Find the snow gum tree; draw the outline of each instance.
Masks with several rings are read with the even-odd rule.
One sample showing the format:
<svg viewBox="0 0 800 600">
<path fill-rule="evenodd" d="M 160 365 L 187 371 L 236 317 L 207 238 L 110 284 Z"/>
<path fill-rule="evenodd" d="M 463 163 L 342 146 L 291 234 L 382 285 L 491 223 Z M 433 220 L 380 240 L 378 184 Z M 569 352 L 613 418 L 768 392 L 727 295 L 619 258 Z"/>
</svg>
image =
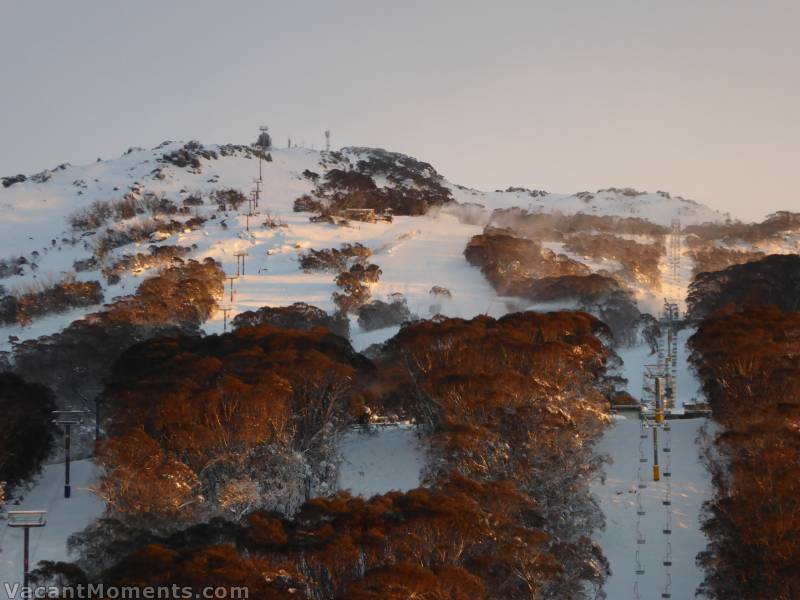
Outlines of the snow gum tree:
<svg viewBox="0 0 800 600">
<path fill-rule="evenodd" d="M 408 324 L 388 343 L 387 360 L 404 363 L 408 375 L 395 397 L 408 399 L 398 408 L 432 429 L 435 460 L 428 476 L 433 482 L 452 470 L 481 481 L 510 481 L 536 505 L 524 522 L 538 526 L 551 535 L 549 548 L 562 568 L 541 587 L 542 594 L 551 597 L 579 597 L 587 583 L 598 588 L 605 577 L 606 561 L 591 539 L 592 531 L 603 524 L 603 517 L 590 495 L 588 484 L 603 462 L 592 447 L 608 422 L 608 403 L 603 382 L 605 366 L 615 355 L 600 339 L 611 336 L 606 327 L 595 318 L 585 313 L 564 312 L 547 314 L 519 313 L 500 318 L 478 317 L 472 320 L 446 319 Z"/>
<path fill-rule="evenodd" d="M 231 334 L 201 338 L 160 338 L 134 346 L 116 362 L 108 390 L 109 410 L 115 415 L 99 458 L 105 470 L 101 491 L 114 511 L 122 515 L 191 521 L 214 514 L 239 515 L 251 508 L 263 506 L 277 488 L 286 493 L 265 506 L 292 512 L 321 481 L 331 478 L 331 438 L 359 412 L 360 401 L 352 386 L 357 370 L 370 368 L 370 363 L 354 353 L 346 341 L 323 328 L 301 331 L 262 325 L 242 328 Z"/>
</svg>

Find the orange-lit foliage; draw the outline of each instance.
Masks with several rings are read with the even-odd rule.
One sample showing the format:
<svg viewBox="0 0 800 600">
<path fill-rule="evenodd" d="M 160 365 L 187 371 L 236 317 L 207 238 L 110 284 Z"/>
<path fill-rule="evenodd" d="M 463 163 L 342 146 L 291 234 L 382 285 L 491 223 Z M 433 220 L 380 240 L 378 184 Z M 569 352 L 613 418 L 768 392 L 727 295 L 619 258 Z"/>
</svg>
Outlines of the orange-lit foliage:
<svg viewBox="0 0 800 600">
<path fill-rule="evenodd" d="M 168 268 L 142 282 L 134 295 L 121 298 L 107 307 L 106 311 L 98 315 L 106 324 L 125 323 L 143 324 L 164 323 L 189 323 L 198 324 L 206 320 L 212 313 L 216 306 L 216 300 L 223 295 L 224 274 L 218 264 L 212 258 L 207 258 L 201 262 L 190 260 L 181 265 Z"/>
<path fill-rule="evenodd" d="M 255 311 L 245 311 L 236 315 L 232 321 L 233 329 L 263 324 L 271 324 L 282 328 L 309 330 L 319 326 L 326 327 L 335 333 L 345 338 L 349 338 L 349 321 L 346 316 L 339 313 L 329 315 L 323 310 L 311 305 L 302 302 L 298 302 L 287 306 L 265 306 Z"/>
<path fill-rule="evenodd" d="M 537 508 L 509 482 L 482 483 L 454 473 L 442 479 L 434 489 L 418 489 L 405 493 L 394 492 L 368 500 L 342 495 L 309 501 L 291 521 L 270 513 L 253 512 L 245 524 L 230 524 L 225 531 L 201 526 L 169 540 L 149 545 L 130 554 L 103 575 L 104 580 L 125 585 L 157 585 L 170 577 L 184 585 L 248 585 L 254 565 L 263 571 L 271 585 L 280 581 L 275 572 L 284 569 L 283 582 L 290 581 L 299 594 L 321 599 L 348 598 L 448 598 L 510 600 L 540 597 L 544 585 L 560 571 L 559 564 L 545 549 L 550 537 L 538 529 L 523 524 L 524 516 Z M 240 552 L 219 542 L 235 539 Z M 217 545 L 195 544 L 211 535 Z"/>
<path fill-rule="evenodd" d="M 563 214 L 557 211 L 549 212 L 532 212 L 516 207 L 506 209 L 499 209 L 492 212 L 491 225 L 510 228 L 528 238 L 560 242 L 570 235 L 579 232 L 640 235 L 659 239 L 669 232 L 667 228 L 638 217 L 623 217 L 608 215 L 597 215 L 581 213 L 571 214 Z"/>
<path fill-rule="evenodd" d="M 800 479 L 796 474 L 800 461 L 800 437 L 797 424 L 800 417 L 800 312 L 784 312 L 773 306 L 752 307 L 737 313 L 717 313 L 704 320 L 691 340 L 692 360 L 700 375 L 715 418 L 721 428 L 709 457 L 709 463 L 716 489 L 710 502 L 703 528 L 709 538 L 708 549 L 699 556 L 699 563 L 707 570 L 703 590 L 711 598 L 800 598 Z"/>
<path fill-rule="evenodd" d="M 636 282 L 642 282 L 650 286 L 660 287 L 660 261 L 665 252 L 663 239 L 647 244 L 609 234 L 595 234 L 582 233 L 570 235 L 563 246 L 567 250 L 596 259 L 610 259 L 619 261 L 623 270 L 619 273 L 624 279 Z"/>
<path fill-rule="evenodd" d="M 143 588 L 160 586 L 165 587 L 177 586 L 182 594 L 184 588 L 192 593 L 192 597 L 197 597 L 208 588 L 224 588 L 233 597 L 269 600 L 303 600 L 308 597 L 299 589 L 296 575 L 257 557 L 245 558 L 232 545 L 224 544 L 175 550 L 158 544 L 151 544 L 134 553 L 122 563 L 105 574 L 104 578 L 108 585 Z M 246 588 L 247 595 L 234 596 L 233 588 Z"/>
<path fill-rule="evenodd" d="M 123 513 L 154 513 L 165 517 L 180 513 L 190 519 L 201 504 L 213 505 L 220 493 L 259 464 L 261 450 L 283 448 L 309 452 L 361 411 L 359 397 L 352 391 L 352 380 L 358 369 L 369 369 L 369 362 L 355 354 L 346 341 L 323 328 L 308 331 L 288 330 L 264 324 L 220 336 L 153 339 L 127 351 L 114 366 L 108 394 L 113 417 L 100 459 L 107 471 L 102 490 L 111 503 Z M 157 495 L 170 471 L 181 473 L 187 484 L 167 495 L 169 501 Z M 144 448 L 150 445 L 151 461 L 127 449 L 133 446 Z M 136 482 L 136 488 L 118 487 L 128 480 Z"/>
<path fill-rule="evenodd" d="M 759 223 L 744 223 L 736 221 L 721 223 L 705 223 L 687 226 L 684 230 L 688 240 L 693 239 L 700 243 L 713 240 L 722 240 L 728 243 L 743 241 L 751 243 L 778 240 L 788 232 L 800 230 L 800 213 L 793 213 L 789 211 L 779 211 L 768 216 L 765 220 Z"/>
<path fill-rule="evenodd" d="M 103 291 L 99 283 L 95 281 L 78 281 L 68 278 L 52 284 L 33 284 L 13 295 L 4 295 L 0 289 L 0 323 L 7 324 L 17 323 L 21 325 L 27 325 L 35 319 L 47 314 L 62 312 L 78 307 L 85 307 L 101 303 L 103 299 Z"/>
<path fill-rule="evenodd" d="M 591 271 L 587 266 L 566 256 L 543 248 L 540 242 L 518 236 L 511 231 L 492 228 L 487 228 L 484 233 L 471 238 L 464 252 L 466 258 L 469 263 L 480 268 L 491 284 L 500 294 L 526 296 L 531 286 L 531 282 L 540 278 L 567 275 L 588 275 Z"/>
<path fill-rule="evenodd" d="M 487 597 L 485 587 L 481 581 L 462 568 L 454 567 L 443 567 L 431 569 L 412 564 L 401 564 L 372 570 L 366 573 L 364 578 L 355 582 L 340 599 L 357 600 L 406 600 L 410 598 L 418 598 L 428 600 L 482 600 Z"/>
<path fill-rule="evenodd" d="M 373 404 L 415 419 L 429 432 L 432 446 L 427 487 L 364 499 L 342 494 L 310 500 L 292 517 L 258 510 L 249 513 L 245 522 L 199 524 L 119 561 L 104 579 L 148 584 L 160 581 L 185 563 L 205 564 L 205 554 L 219 548 L 208 544 L 235 543 L 241 558 L 225 559 L 231 581 L 247 581 L 249 564 L 261 564 L 271 586 L 282 567 L 297 592 L 319 600 L 397 598 L 520 600 L 587 596 L 603 582 L 608 563 L 591 540 L 592 530 L 603 522 L 587 486 L 600 461 L 591 448 L 608 420 L 604 368 L 616 357 L 601 341 L 609 332 L 597 319 L 585 313 L 515 314 L 502 318 L 444 319 L 406 324 L 378 358 L 378 370 L 369 372 L 364 393 Z M 218 391 L 232 389 L 246 399 L 246 386 L 288 381 L 288 396 L 269 392 L 284 403 L 260 407 L 258 398 L 242 400 L 253 405 L 255 426 L 276 418 L 267 411 L 280 406 L 287 416 L 286 427 L 270 426 L 270 445 L 298 442 L 348 414 L 360 399 L 348 390 L 330 410 L 320 409 L 319 394 L 297 393 L 298 388 L 338 369 L 350 379 L 370 370 L 343 340 L 322 329 L 287 331 L 265 325 L 205 339 L 156 340 L 132 349 L 119 363 L 112 386 L 122 422 L 138 423 L 157 446 L 138 459 L 158 473 L 160 456 L 179 458 L 204 485 L 203 460 L 234 462 L 239 459 L 225 455 L 217 430 L 201 415 L 219 405 Z M 257 444 L 261 438 L 250 439 L 235 421 L 224 428 L 230 443 Z M 123 539 L 116 552 L 142 546 Z M 237 491 L 243 479 L 229 479 Z"/>
<path fill-rule="evenodd" d="M 640 315 L 632 296 L 615 278 L 593 272 L 584 264 L 542 247 L 539 242 L 517 236 L 512 231 L 487 228 L 482 235 L 474 236 L 467 245 L 464 254 L 470 264 L 478 266 L 491 285 L 501 294 L 518 296 L 538 303 L 559 302 L 574 302 L 579 309 L 590 311 L 609 325 L 619 343 L 625 343 L 632 340 Z"/>
<path fill-rule="evenodd" d="M 756 261 L 765 257 L 765 253 L 758 251 L 726 248 L 713 245 L 690 248 L 689 253 L 693 263 L 692 274 L 694 278 L 699 274 L 705 272 L 719 271 L 733 265 Z"/>
<path fill-rule="evenodd" d="M 516 313 L 497 320 L 483 316 L 467 321 L 456 318 L 407 324 L 387 345 L 386 355 L 379 365 L 403 364 L 408 374 L 406 378 L 395 371 L 397 391 L 387 397 L 397 399 L 394 409 L 434 428 L 432 477 L 452 469 L 482 481 L 513 480 L 518 490 L 542 506 L 539 519 L 560 541 L 552 549 L 567 575 L 555 578 L 547 589 L 554 594 L 576 594 L 580 577 L 593 583 L 603 580 L 602 560 L 577 522 L 588 523 L 589 530 L 603 521 L 590 501 L 588 479 L 599 465 L 591 444 L 600 436 L 607 421 L 608 399 L 601 393 L 605 366 L 614 356 L 597 335 L 608 336 L 608 328 L 586 313 L 559 312 L 551 313 Z"/>
<path fill-rule="evenodd" d="M 368 302 L 371 296 L 370 284 L 377 283 L 382 272 L 378 265 L 370 264 L 365 267 L 363 264 L 357 263 L 350 267 L 348 271 L 341 272 L 335 280 L 337 286 L 342 289 L 342 293 L 334 292 L 332 298 L 337 307 L 343 314 L 355 310 Z"/>
</svg>

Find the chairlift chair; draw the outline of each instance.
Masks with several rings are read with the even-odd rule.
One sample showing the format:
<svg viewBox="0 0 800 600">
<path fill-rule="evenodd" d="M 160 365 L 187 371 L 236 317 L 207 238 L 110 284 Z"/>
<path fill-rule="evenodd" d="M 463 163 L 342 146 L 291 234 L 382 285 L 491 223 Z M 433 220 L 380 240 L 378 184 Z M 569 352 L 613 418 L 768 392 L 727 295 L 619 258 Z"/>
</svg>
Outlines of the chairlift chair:
<svg viewBox="0 0 800 600">
<path fill-rule="evenodd" d="M 47 519 L 47 511 L 43 510 L 10 510 L 6 512 L 7 520 L 7 526 L 12 528 L 35 527 L 42 527 L 46 525 Z"/>
</svg>

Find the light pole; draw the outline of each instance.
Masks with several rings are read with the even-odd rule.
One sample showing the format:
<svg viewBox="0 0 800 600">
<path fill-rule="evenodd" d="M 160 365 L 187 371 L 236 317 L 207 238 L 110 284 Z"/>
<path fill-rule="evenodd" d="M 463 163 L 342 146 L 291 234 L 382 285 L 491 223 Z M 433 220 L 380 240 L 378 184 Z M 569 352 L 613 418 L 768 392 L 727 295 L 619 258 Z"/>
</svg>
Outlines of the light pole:
<svg viewBox="0 0 800 600">
<path fill-rule="evenodd" d="M 255 187 L 255 204 L 256 208 L 258 207 L 258 203 L 260 199 L 261 188 L 260 190 L 261 179 L 259 177 L 258 179 L 254 179 Z"/>
<path fill-rule="evenodd" d="M 56 418 L 56 423 L 63 426 L 64 430 L 65 454 L 65 475 L 64 498 L 71 498 L 70 470 L 71 448 L 71 427 L 80 423 L 83 411 L 67 410 L 63 411 L 54 411 Z"/>
<path fill-rule="evenodd" d="M 223 313 L 223 331 L 226 332 L 227 330 L 227 318 L 228 312 L 232 311 L 232 307 L 220 307 L 220 309 Z"/>
<path fill-rule="evenodd" d="M 233 302 L 234 296 L 234 287 L 233 287 L 235 278 L 236 279 L 238 279 L 238 275 L 234 276 L 226 276 L 226 278 L 230 280 L 230 301 Z"/>
<path fill-rule="evenodd" d="M 42 527 L 46 525 L 47 511 L 41 510 L 10 510 L 7 512 L 8 526 L 14 528 L 24 528 L 24 534 L 23 575 L 23 593 L 26 593 L 29 586 L 29 559 L 30 537 L 30 528 L 35 527 Z"/>
<path fill-rule="evenodd" d="M 241 251 L 234 254 L 237 258 L 237 276 L 241 274 L 243 277 L 245 274 L 245 257 L 249 254 L 245 251 Z M 241 273 L 239 267 L 240 261 L 241 258 Z"/>
</svg>

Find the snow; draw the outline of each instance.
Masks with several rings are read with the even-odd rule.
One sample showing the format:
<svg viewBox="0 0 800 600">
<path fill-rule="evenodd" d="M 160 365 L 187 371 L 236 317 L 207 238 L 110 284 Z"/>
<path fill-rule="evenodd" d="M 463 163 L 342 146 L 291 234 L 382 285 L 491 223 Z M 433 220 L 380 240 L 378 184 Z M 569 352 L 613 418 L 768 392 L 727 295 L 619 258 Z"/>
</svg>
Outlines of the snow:
<svg viewBox="0 0 800 600">
<path fill-rule="evenodd" d="M 461 202 L 469 202 L 482 204 L 490 210 L 517 207 L 536 212 L 546 212 L 559 211 L 565 214 L 585 213 L 599 216 L 612 215 L 643 218 L 661 225 L 669 226 L 673 218 L 680 218 L 682 224 L 724 221 L 726 216 L 695 201 L 660 193 L 634 192 L 626 190 L 608 190 L 593 192 L 590 200 L 575 194 L 548 193 L 543 196 L 534 197 L 525 192 L 486 192 L 451 186 L 454 197 Z"/>
<path fill-rule="evenodd" d="M 9 503 L 5 510 L 48 510 L 47 523 L 45 527 L 30 529 L 30 563 L 33 570 L 40 560 L 74 560 L 67 551 L 67 540 L 70 535 L 83 529 L 103 513 L 104 504 L 90 489 L 99 476 L 90 458 L 71 462 L 72 496 L 68 499 L 64 499 L 64 463 L 46 465 L 29 492 L 23 494 L 23 498 L 19 505 Z M 23 546 L 23 529 L 10 528 L 0 520 L 0 582 L 22 582 Z M 5 600 L 5 589 L 0 585 L 0 600 Z"/>
<path fill-rule="evenodd" d="M 639 597 L 643 600 L 661 598 L 666 589 L 667 571 L 663 563 L 669 542 L 671 547 L 670 590 L 673 598 L 692 598 L 703 574 L 695 565 L 695 557 L 706 545 L 705 536 L 699 528 L 703 501 L 709 499 L 712 490 L 708 474 L 700 461 L 700 448 L 695 441 L 709 421 L 705 418 L 668 420 L 671 431 L 659 430 L 659 462 L 663 473 L 669 468 L 673 476 L 652 482 L 653 448 L 653 432 L 647 429 L 645 439 L 640 438 L 641 428 L 639 419 L 617 416 L 600 442 L 597 450 L 608 455 L 613 461 L 606 469 L 605 480 L 595 482 L 592 489 L 607 520 L 606 527 L 597 537 L 609 561 L 612 572 L 604 588 L 609 598 L 635 598 L 634 585 L 638 582 Z M 683 404 L 702 397 L 700 385 L 688 362 L 687 341 L 695 329 L 685 329 L 678 332 L 678 355 L 676 374 L 676 406 L 672 413 L 683 413 Z M 641 399 L 643 383 L 643 365 L 657 363 L 657 356 L 651 355 L 646 345 L 618 349 L 618 353 L 623 360 L 622 374 L 628 379 L 628 392 Z M 669 487 L 672 504 L 672 534 L 666 536 L 663 532 L 667 519 L 667 508 L 662 503 Z M 641 475 L 647 486 L 641 494 L 645 516 L 638 516 L 637 492 Z M 636 575 L 636 550 L 645 573 Z M 643 545 L 637 543 L 637 523 L 646 541 Z M 662 452 L 665 447 L 671 448 L 669 453 Z M 642 455 L 647 462 L 639 462 Z"/>
<path fill-rule="evenodd" d="M 293 201 L 314 186 L 300 174 L 306 169 L 322 173 L 322 153 L 302 148 L 271 150 L 273 162 L 264 162 L 260 216 L 250 219 L 250 232 L 246 230 L 245 210 L 220 214 L 197 231 L 174 234 L 160 244 L 197 245 L 190 258 L 213 257 L 221 262 L 226 273 L 236 274 L 236 252 L 246 251 L 245 275 L 236 280 L 233 299 L 227 283 L 221 305 L 231 307 L 229 319 L 242 311 L 306 301 L 330 312 L 335 273 L 300 271 L 297 256 L 306 249 L 337 247 L 343 243 L 362 243 L 375 253 L 371 259 L 383 272 L 379 282 L 372 286 L 373 299 L 399 292 L 405 295 L 412 313 L 424 318 L 436 313 L 467 318 L 484 313 L 499 316 L 511 310 L 571 308 L 563 305 L 531 306 L 518 299 L 498 297 L 477 268 L 469 266 L 462 255 L 468 239 L 479 232 L 493 209 L 517 206 L 528 210 L 641 217 L 668 226 L 676 216 L 685 224 L 724 220 L 726 216 L 692 201 L 659 193 L 634 194 L 626 190 L 595 192 L 592 197 L 558 193 L 534 197 L 524 192 L 482 192 L 447 183 L 458 202 L 480 204 L 458 212 L 450 207 L 421 217 L 396 217 L 392 223 L 353 223 L 347 227 L 308 222 L 309 214 L 293 212 Z M 68 231 L 67 216 L 93 202 L 120 199 L 136 182 L 149 192 L 162 193 L 179 205 L 188 194 L 230 187 L 248 193 L 258 172 L 258 159 L 237 155 L 202 161 L 200 173 L 156 162 L 162 154 L 183 147 L 178 141 L 150 150 L 136 149 L 117 159 L 53 170 L 45 183 L 29 181 L 0 189 L 0 256 L 27 256 L 39 251 L 38 269 L 24 268 L 24 274 L 0 280 L 7 291 L 73 274 L 73 261 L 90 257 L 92 238 Z M 606 587 L 610 599 L 633 597 L 636 511 L 630 489 L 637 484 L 639 421 L 616 418 L 600 447 L 614 457 L 606 482 L 594 484 L 594 491 L 609 521 L 599 538 L 614 571 Z M 338 486 L 364 496 L 419 486 L 427 455 L 413 425 L 399 424 L 349 431 L 340 442 L 342 457 Z M 700 506 L 709 493 L 707 476 L 699 463 L 694 439 L 703 420 L 672 421 L 674 527 L 672 597 L 691 597 L 700 577 L 693 559 L 705 543 L 697 525 Z M 50 512 L 48 526 L 32 533 L 32 564 L 41 559 L 66 559 L 66 539 L 102 513 L 102 503 L 87 489 L 97 476 L 88 460 L 74 463 L 74 498 L 62 499 L 63 465 L 48 465 L 23 504 L 27 508 L 47 508 Z M 643 495 L 647 513 L 642 526 L 648 542 L 640 549 L 647 574 L 640 578 L 641 598 L 661 597 L 665 575 L 660 561 L 665 547 L 661 499 L 666 483 L 649 484 Z M 9 350 L 8 335 L 26 339 L 57 332 L 72 321 L 98 308 L 92 307 L 37 319 L 28 327 L 0 327 L 0 350 Z M 21 531 L 0 530 L 0 578 L 12 581 L 20 579 Z M 630 394 L 640 397 L 643 365 L 652 361 L 645 346 L 620 349 Z M 686 284 L 675 285 L 664 278 L 664 288 L 657 292 L 636 290 L 640 307 L 657 315 L 664 296 L 680 299 L 682 310 Z M 679 332 L 680 361 L 677 383 L 681 401 L 700 396 L 698 384 L 686 364 L 685 342 L 692 330 Z M 119 284 L 108 286 L 97 270 L 75 274 L 79 280 L 100 279 L 108 302 L 118 295 L 131 293 L 149 273 L 125 274 Z M 353 321 L 352 344 L 359 351 L 393 337 L 399 327 L 363 332 Z M 208 333 L 223 331 L 222 310 L 203 326 Z M 146 252 L 150 241 L 115 250 L 112 259 L 125 253 Z M 287 225 L 272 230 L 260 226 L 268 211 Z M 209 218 L 218 210 L 208 203 L 192 211 Z M 449 288 L 452 298 L 430 295 L 433 285 Z M 681 281 L 688 281 L 691 263 L 684 260 Z M 160 166 L 164 179 L 153 179 L 152 170 Z M 591 265 L 596 268 L 616 266 L 608 261 Z M 669 271 L 665 259 L 661 275 Z M 798 239 L 787 240 L 796 249 Z"/>
<path fill-rule="evenodd" d="M 600 450 L 609 454 L 615 462 L 606 468 L 607 478 L 604 483 L 597 482 L 593 488 L 607 520 L 606 529 L 598 535 L 598 540 L 610 562 L 612 572 L 604 588 L 609 599 L 634 598 L 634 584 L 638 580 L 640 597 L 644 600 L 660 598 L 665 589 L 667 569 L 662 564 L 670 542 L 673 565 L 670 569 L 672 597 L 680 599 L 692 598 L 703 574 L 695 567 L 695 557 L 705 546 L 706 540 L 699 528 L 700 508 L 711 492 L 707 473 L 700 462 L 695 440 L 707 420 L 702 419 L 676 419 L 670 421 L 671 478 L 662 477 L 660 482 L 652 482 L 652 432 L 645 440 L 640 440 L 640 425 L 638 419 L 615 419 L 613 427 L 607 432 L 599 446 Z M 667 509 L 662 503 L 666 494 L 667 486 L 671 486 L 672 535 L 664 535 Z M 642 493 L 642 503 L 647 515 L 639 517 L 637 511 L 638 472 L 640 465 L 647 486 Z M 645 573 L 637 577 L 635 558 L 638 549 Z M 643 444 L 648 463 L 639 463 L 639 441 Z M 637 544 L 637 518 L 645 541 L 643 545 Z M 660 451 L 660 461 L 663 471 L 667 455 Z M 659 444 L 664 445 L 664 432 L 660 432 Z"/>
<path fill-rule="evenodd" d="M 426 462 L 425 451 L 415 426 L 408 424 L 391 424 L 355 428 L 344 435 L 339 445 L 342 461 L 339 469 L 338 488 L 366 498 L 392 491 L 406 491 L 419 487 L 421 482 L 421 475 Z"/>
<path fill-rule="evenodd" d="M 695 328 L 688 328 L 679 331 L 677 336 L 678 356 L 676 375 L 676 382 L 677 396 L 675 412 L 682 412 L 682 404 L 702 398 L 702 391 L 699 383 L 687 360 L 689 351 L 687 345 L 688 339 L 695 333 Z M 657 363 L 658 359 L 657 355 L 651 354 L 648 345 L 640 344 L 635 346 L 618 348 L 617 353 L 624 362 L 620 373 L 628 380 L 627 391 L 636 398 L 641 398 L 644 381 L 644 371 L 643 366 Z"/>
<path fill-rule="evenodd" d="M 246 276 L 236 281 L 231 316 L 248 309 L 306 301 L 327 310 L 332 309 L 333 274 L 301 272 L 297 264 L 297 254 L 310 247 L 321 248 L 360 241 L 376 252 L 373 260 L 384 270 L 381 280 L 374 288 L 373 297 L 381 299 L 390 293 L 403 292 L 413 313 L 425 318 L 435 312 L 468 318 L 484 312 L 499 315 L 506 311 L 478 270 L 469 266 L 462 257 L 467 240 L 481 230 L 481 226 L 462 223 L 447 209 L 422 217 L 399 217 L 391 224 L 354 223 L 350 228 L 309 222 L 307 214 L 293 213 L 293 200 L 314 188 L 312 183 L 301 175 L 304 170 L 323 172 L 322 161 L 331 156 L 304 148 L 272 149 L 272 162 L 263 162 L 261 216 L 251 219 L 251 232 L 246 232 L 244 211 L 222 214 L 197 231 L 172 235 L 160 244 L 198 245 L 193 258 L 213 257 L 221 261 L 227 273 L 236 273 L 236 251 L 247 250 Z M 58 280 L 71 274 L 81 280 L 100 279 L 108 302 L 118 295 L 131 293 L 148 272 L 124 275 L 121 284 L 108 286 L 96 270 L 74 274 L 73 261 L 90 257 L 93 237 L 70 231 L 66 220 L 73 212 L 94 202 L 119 199 L 137 183 L 145 191 L 164 195 L 180 206 L 186 195 L 230 187 L 249 192 L 258 173 L 258 159 L 240 154 L 201 160 L 202 169 L 198 172 L 157 162 L 163 154 L 183 147 L 183 142 L 171 142 L 150 150 L 134 149 L 118 158 L 79 166 L 67 166 L 47 172 L 49 179 L 41 184 L 31 180 L 0 189 L 0 235 L 8 256 L 29 256 L 36 250 L 38 269 L 24 268 L 24 274 L 0 280 L 8 292 L 42 280 Z M 482 192 L 447 183 L 457 201 L 482 204 L 484 220 L 472 217 L 472 222 L 483 222 L 493 209 L 515 206 L 536 210 L 646 217 L 665 226 L 677 215 L 683 223 L 722 220 L 725 216 L 695 202 L 656 193 L 631 196 L 626 190 L 598 192 L 588 201 L 575 195 L 553 194 L 534 198 L 523 192 Z M 0 328 L 0 350 L 8 350 L 10 334 L 23 340 L 58 331 L 75 319 L 96 310 L 97 306 L 48 317 L 40 326 Z M 260 225 L 267 211 L 281 219 L 288 227 L 267 230 Z M 112 259 L 125 253 L 146 252 L 150 241 L 118 249 L 112 253 Z M 435 284 L 451 289 L 452 301 L 430 297 L 429 290 Z M 209 332 L 222 331 L 222 312 L 206 325 Z M 217 209 L 208 204 L 191 210 L 209 218 Z M 164 179 L 153 178 L 153 169 L 160 168 Z M 206 147 L 219 152 L 219 145 Z"/>
</svg>

